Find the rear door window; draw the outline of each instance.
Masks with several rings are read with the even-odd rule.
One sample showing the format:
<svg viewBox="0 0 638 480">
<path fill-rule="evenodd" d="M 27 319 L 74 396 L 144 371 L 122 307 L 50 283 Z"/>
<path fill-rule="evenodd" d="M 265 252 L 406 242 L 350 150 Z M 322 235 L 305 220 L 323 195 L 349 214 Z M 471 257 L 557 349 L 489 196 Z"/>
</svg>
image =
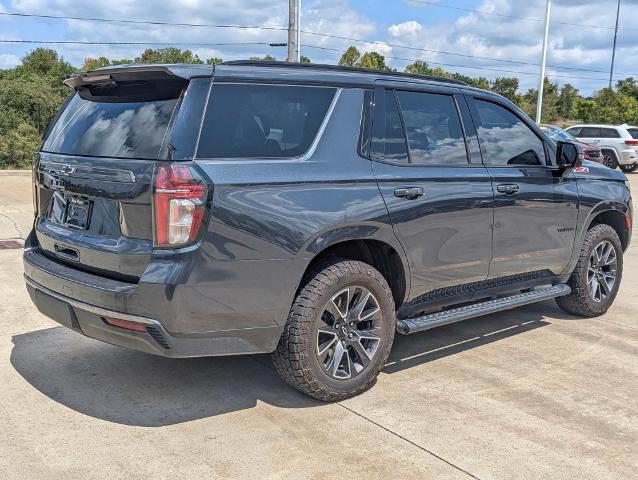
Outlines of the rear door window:
<svg viewBox="0 0 638 480">
<path fill-rule="evenodd" d="M 600 128 L 592 127 L 583 127 L 580 132 L 579 137 L 584 138 L 601 138 L 602 136 L 602 132 Z"/>
<path fill-rule="evenodd" d="M 396 91 L 399 101 L 408 140 L 410 155 L 410 163 L 417 165 L 468 165 L 468 160 L 465 142 L 458 111 L 454 99 L 451 95 L 406 91 Z"/>
<path fill-rule="evenodd" d="M 619 132 L 615 129 L 609 128 L 601 128 L 601 133 L 600 137 L 603 138 L 620 138 L 621 136 Z"/>
<path fill-rule="evenodd" d="M 314 87 L 279 85 L 231 84 L 213 84 L 197 150 L 197 158 L 288 158 L 300 156 L 307 152 L 315 138 L 326 115 L 337 89 L 332 87 Z"/>
<path fill-rule="evenodd" d="M 97 97 L 93 100 L 85 100 L 77 92 L 66 106 L 49 132 L 43 146 L 43 151 L 55 153 L 88 156 L 153 159 L 158 158 L 161 146 L 177 102 L 177 98 L 154 101 L 131 101 L 123 102 L 113 101 L 103 102 Z"/>
</svg>

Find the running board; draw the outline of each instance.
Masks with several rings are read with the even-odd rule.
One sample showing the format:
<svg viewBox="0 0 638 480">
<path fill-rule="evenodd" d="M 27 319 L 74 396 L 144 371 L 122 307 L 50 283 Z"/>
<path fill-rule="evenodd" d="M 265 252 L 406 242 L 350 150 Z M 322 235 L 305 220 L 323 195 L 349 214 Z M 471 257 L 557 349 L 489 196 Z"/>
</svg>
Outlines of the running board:
<svg viewBox="0 0 638 480">
<path fill-rule="evenodd" d="M 565 284 L 561 284 L 550 287 L 541 288 L 527 292 L 452 309 L 434 313 L 411 319 L 399 320 L 396 325 L 397 331 L 402 334 L 410 334 L 488 314 L 510 309 L 525 305 L 566 295 L 571 292 L 571 288 Z"/>
</svg>

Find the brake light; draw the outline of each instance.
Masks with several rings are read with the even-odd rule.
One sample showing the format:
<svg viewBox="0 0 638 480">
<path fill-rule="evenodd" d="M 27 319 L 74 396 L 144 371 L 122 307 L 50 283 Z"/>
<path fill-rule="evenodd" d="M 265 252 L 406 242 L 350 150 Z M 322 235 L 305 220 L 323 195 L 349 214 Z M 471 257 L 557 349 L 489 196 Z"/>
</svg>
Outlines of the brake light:
<svg viewBox="0 0 638 480">
<path fill-rule="evenodd" d="M 638 146 L 638 139 L 633 139 L 631 140 L 626 140 L 625 143 L 627 145 L 634 146 Z"/>
<path fill-rule="evenodd" d="M 188 165 L 172 164 L 161 164 L 156 167 L 154 186 L 155 245 L 160 247 L 181 246 L 190 243 L 196 239 L 200 230 L 204 215 L 207 192 L 206 184 L 193 168 Z"/>
</svg>

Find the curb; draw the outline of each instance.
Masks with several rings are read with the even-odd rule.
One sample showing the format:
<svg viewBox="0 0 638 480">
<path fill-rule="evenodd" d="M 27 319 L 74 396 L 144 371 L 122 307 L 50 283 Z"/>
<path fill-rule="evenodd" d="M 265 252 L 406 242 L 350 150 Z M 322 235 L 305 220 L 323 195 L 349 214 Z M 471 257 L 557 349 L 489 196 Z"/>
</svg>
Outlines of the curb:
<svg viewBox="0 0 638 480">
<path fill-rule="evenodd" d="M 30 170 L 0 170 L 0 177 L 3 176 L 31 176 L 33 172 L 29 169 Z"/>
</svg>

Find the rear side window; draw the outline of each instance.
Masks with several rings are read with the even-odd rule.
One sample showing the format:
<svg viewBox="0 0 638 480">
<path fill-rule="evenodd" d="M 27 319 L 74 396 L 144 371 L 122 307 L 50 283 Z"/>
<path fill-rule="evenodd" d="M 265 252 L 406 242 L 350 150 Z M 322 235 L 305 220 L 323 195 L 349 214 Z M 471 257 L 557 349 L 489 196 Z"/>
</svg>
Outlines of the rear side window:
<svg viewBox="0 0 638 480">
<path fill-rule="evenodd" d="M 566 131 L 575 137 L 582 137 L 581 133 L 582 129 L 581 127 L 572 127 L 574 128 L 570 128 L 566 129 Z"/>
<path fill-rule="evenodd" d="M 157 159 L 169 123 L 177 102 L 177 98 L 152 101 L 99 101 L 99 97 L 91 97 L 95 100 L 83 99 L 77 92 L 59 116 L 49 132 L 43 146 L 44 151 L 56 153 L 90 156 L 151 159 Z"/>
<path fill-rule="evenodd" d="M 474 103 L 479 117 L 479 123 L 477 131 L 482 151 L 484 164 L 500 166 L 531 165 L 543 165 L 545 161 L 545 151 L 543 142 L 522 120 L 504 107 L 491 102 L 475 99 Z"/>
<path fill-rule="evenodd" d="M 621 138 L 621 136 L 619 132 L 615 129 L 607 128 L 600 128 L 601 132 L 600 137 L 603 138 Z"/>
<path fill-rule="evenodd" d="M 408 152 L 401 118 L 393 90 L 385 90 L 379 89 L 378 96 L 381 91 L 381 98 L 377 98 L 377 106 L 375 113 L 373 129 L 372 152 L 372 157 L 392 163 L 403 165 L 408 165 Z"/>
<path fill-rule="evenodd" d="M 466 165 L 468 160 L 464 137 L 458 112 L 453 97 L 449 95 L 404 91 L 397 92 L 410 150 L 410 163 L 418 165 Z"/>
<path fill-rule="evenodd" d="M 307 152 L 316 136 L 336 93 L 336 88 L 328 87 L 309 87 L 278 85 L 232 84 L 213 84 L 200 138 L 197 153 L 198 158 L 287 158 L 299 156 Z"/>
<path fill-rule="evenodd" d="M 627 130 L 633 139 L 638 139 L 638 128 L 628 128 Z"/>
</svg>

